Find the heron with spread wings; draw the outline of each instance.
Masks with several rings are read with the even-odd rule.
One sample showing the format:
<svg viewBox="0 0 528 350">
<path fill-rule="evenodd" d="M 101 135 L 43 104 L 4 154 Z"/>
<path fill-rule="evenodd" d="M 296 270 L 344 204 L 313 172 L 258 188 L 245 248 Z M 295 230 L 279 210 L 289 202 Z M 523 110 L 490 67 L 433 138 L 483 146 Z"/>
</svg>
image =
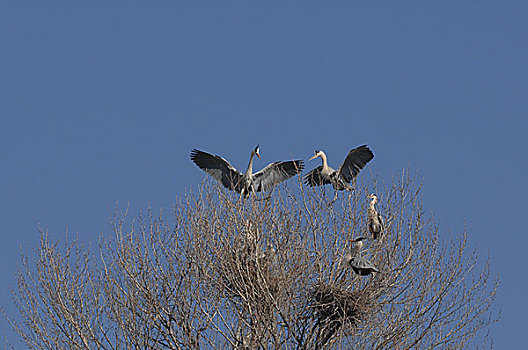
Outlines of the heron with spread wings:
<svg viewBox="0 0 528 350">
<path fill-rule="evenodd" d="M 253 162 L 254 156 L 260 157 L 258 144 L 252 151 L 247 169 L 245 173 L 241 173 L 235 168 L 225 159 L 217 155 L 213 155 L 206 152 L 195 149 L 191 151 L 190 158 L 197 166 L 211 176 L 229 190 L 235 191 L 246 197 L 251 193 L 270 190 L 278 184 L 302 172 L 305 163 L 301 160 L 283 161 L 278 161 L 270 164 L 258 172 L 253 173 Z"/>
<path fill-rule="evenodd" d="M 358 176 L 359 173 L 374 156 L 371 150 L 366 145 L 362 145 L 350 151 L 341 166 L 336 170 L 328 166 L 326 154 L 322 151 L 318 150 L 314 152 L 314 156 L 309 159 L 310 160 L 320 157 L 322 160 L 322 165 L 309 172 L 304 178 L 305 184 L 312 187 L 316 186 L 320 186 L 328 184 L 332 184 L 335 192 L 334 202 L 337 198 L 338 192 L 344 190 L 351 191 L 355 188 L 349 184 L 354 179 Z"/>
</svg>

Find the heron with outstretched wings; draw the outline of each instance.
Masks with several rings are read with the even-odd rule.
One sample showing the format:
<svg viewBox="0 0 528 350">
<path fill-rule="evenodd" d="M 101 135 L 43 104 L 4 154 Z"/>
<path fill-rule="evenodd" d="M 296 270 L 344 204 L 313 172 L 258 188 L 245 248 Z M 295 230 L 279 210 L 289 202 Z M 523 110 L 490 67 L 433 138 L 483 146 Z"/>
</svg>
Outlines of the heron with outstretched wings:
<svg viewBox="0 0 528 350">
<path fill-rule="evenodd" d="M 195 149 L 191 151 L 190 158 L 197 166 L 215 179 L 228 189 L 240 193 L 246 197 L 252 192 L 257 192 L 270 190 L 276 185 L 302 172 L 305 163 L 301 160 L 283 161 L 278 161 L 270 164 L 261 170 L 255 173 L 252 171 L 254 155 L 260 158 L 259 150 L 259 146 L 256 146 L 251 153 L 248 167 L 245 173 L 240 172 L 225 159 L 219 156 Z"/>
<path fill-rule="evenodd" d="M 314 156 L 309 159 L 310 160 L 320 157 L 322 160 L 322 165 L 309 172 L 304 178 L 305 184 L 312 187 L 331 184 L 335 190 L 334 202 L 337 198 L 338 191 L 346 190 L 350 191 L 355 188 L 349 184 L 359 173 L 374 156 L 371 150 L 366 145 L 362 145 L 350 151 L 341 166 L 336 170 L 328 166 L 326 154 L 322 151 L 319 150 L 314 152 Z"/>
</svg>

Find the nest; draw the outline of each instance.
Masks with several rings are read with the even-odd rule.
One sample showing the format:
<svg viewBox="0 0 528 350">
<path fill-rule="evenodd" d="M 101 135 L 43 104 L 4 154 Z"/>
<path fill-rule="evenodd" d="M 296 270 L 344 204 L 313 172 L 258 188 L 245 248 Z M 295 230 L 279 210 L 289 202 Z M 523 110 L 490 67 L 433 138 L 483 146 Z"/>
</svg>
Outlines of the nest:
<svg viewBox="0 0 528 350">
<path fill-rule="evenodd" d="M 349 326 L 353 329 L 366 315 L 368 311 L 368 306 L 359 291 L 350 291 L 342 289 L 339 285 L 331 284 L 318 283 L 314 287 L 311 293 L 312 305 L 316 320 L 315 328 L 318 327 L 317 340 L 320 347 L 326 344 L 336 332 L 343 329 L 343 326 Z"/>
</svg>

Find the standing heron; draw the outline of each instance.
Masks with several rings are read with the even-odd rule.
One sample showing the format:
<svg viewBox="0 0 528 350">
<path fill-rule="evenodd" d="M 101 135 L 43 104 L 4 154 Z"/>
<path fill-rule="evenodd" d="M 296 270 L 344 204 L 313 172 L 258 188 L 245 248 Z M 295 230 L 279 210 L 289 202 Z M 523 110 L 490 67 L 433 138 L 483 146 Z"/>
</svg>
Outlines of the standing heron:
<svg viewBox="0 0 528 350">
<path fill-rule="evenodd" d="M 362 145 L 350 151 L 341 166 L 336 170 L 328 166 L 326 154 L 322 151 L 316 150 L 314 155 L 308 160 L 312 160 L 319 156 L 322 160 L 322 165 L 309 172 L 304 178 L 305 184 L 312 187 L 316 186 L 320 186 L 328 184 L 332 184 L 335 191 L 335 195 L 333 201 L 337 200 L 338 192 L 344 190 L 351 191 L 355 188 L 349 184 L 359 173 L 364 167 L 374 156 L 371 150 L 366 145 Z"/>
<path fill-rule="evenodd" d="M 251 152 L 249 163 L 246 172 L 243 174 L 236 169 L 225 159 L 219 156 L 210 154 L 196 149 L 191 150 L 190 159 L 201 169 L 218 181 L 226 188 L 241 193 L 245 198 L 252 192 L 257 192 L 269 190 L 279 183 L 288 179 L 301 172 L 304 167 L 304 163 L 302 160 L 284 161 L 278 161 L 270 164 L 258 172 L 253 174 L 253 160 L 255 155 L 260 159 L 259 149 L 258 144 Z"/>
<path fill-rule="evenodd" d="M 352 244 L 349 250 L 345 256 L 345 260 L 350 266 L 355 273 L 360 275 L 365 276 L 369 275 L 374 272 L 378 273 L 379 271 L 371 262 L 363 258 L 359 257 L 360 252 L 363 244 L 364 237 L 360 237 L 354 240 L 347 240 Z"/>
<path fill-rule="evenodd" d="M 368 228 L 374 239 L 382 236 L 385 228 L 383 218 L 379 212 L 374 207 L 377 201 L 377 197 L 375 194 L 371 194 L 366 197 L 372 199 L 368 209 L 367 208 L 368 220 Z"/>
</svg>

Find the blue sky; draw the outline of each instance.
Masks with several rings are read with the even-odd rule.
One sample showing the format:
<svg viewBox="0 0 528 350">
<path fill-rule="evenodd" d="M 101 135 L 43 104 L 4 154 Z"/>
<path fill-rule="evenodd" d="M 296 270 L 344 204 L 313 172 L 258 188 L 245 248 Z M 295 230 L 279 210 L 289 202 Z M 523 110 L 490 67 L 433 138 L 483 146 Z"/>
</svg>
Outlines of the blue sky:
<svg viewBox="0 0 528 350">
<path fill-rule="evenodd" d="M 4 2 L 0 4 L 0 164 L 0 217 L 2 224 L 0 252 L 0 304 L 13 315 L 9 289 L 14 287 L 20 249 L 30 252 L 37 246 L 39 222 L 57 240 L 68 230 L 95 247 L 99 236 L 109 232 L 108 215 L 115 202 L 131 203 L 132 212 L 146 206 L 166 208 L 203 180 L 204 174 L 188 159 L 191 148 L 198 148 L 227 157 L 235 167 L 245 169 L 251 148 L 260 143 L 262 160 L 254 164 L 257 169 L 272 161 L 294 157 L 307 159 L 315 149 L 325 149 L 331 165 L 338 166 L 350 148 L 367 143 L 376 155 L 366 169 L 388 181 L 406 166 L 423 176 L 425 208 L 434 212 L 446 237 L 461 231 L 467 219 L 470 245 L 477 245 L 483 259 L 490 253 L 493 273 L 500 274 L 501 284 L 496 306 L 502 310 L 502 320 L 491 330 L 497 350 L 523 345 L 528 307 L 525 295 L 528 286 L 523 259 L 528 240 L 523 220 L 528 208 L 527 176 L 528 48 L 527 3 L 519 1 L 500 2 L 484 1 L 399 1 L 365 2 L 339 1 L 322 4 L 318 2 L 160 2 L 148 6 L 133 2 L 105 6 L 83 2 Z M 5 321 L 0 319 L 0 328 L 12 336 Z M 307 170 L 320 164 L 308 163 Z"/>
</svg>

